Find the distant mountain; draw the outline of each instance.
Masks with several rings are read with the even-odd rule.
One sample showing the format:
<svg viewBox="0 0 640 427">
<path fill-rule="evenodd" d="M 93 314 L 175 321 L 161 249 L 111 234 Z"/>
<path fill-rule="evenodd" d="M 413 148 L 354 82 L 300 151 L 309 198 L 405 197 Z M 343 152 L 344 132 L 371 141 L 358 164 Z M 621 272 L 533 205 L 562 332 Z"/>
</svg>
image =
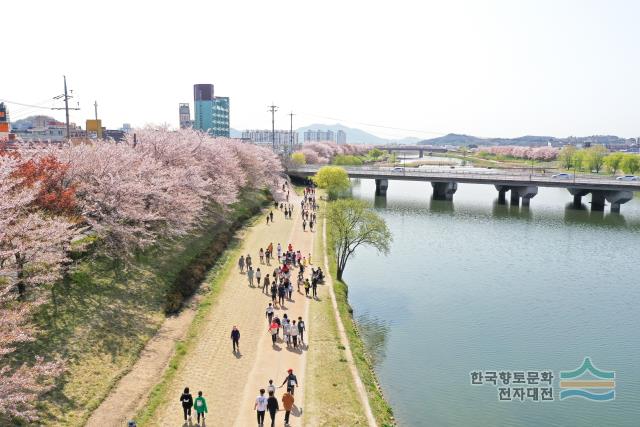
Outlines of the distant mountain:
<svg viewBox="0 0 640 427">
<path fill-rule="evenodd" d="M 352 128 L 339 124 L 330 125 L 322 124 L 314 124 L 303 127 L 297 129 L 301 142 L 304 138 L 303 135 L 306 130 L 321 130 L 323 131 L 330 130 L 334 131 L 341 130 L 346 133 L 348 144 L 363 144 L 380 145 L 393 143 L 408 144 L 414 144 L 419 141 L 419 138 L 408 137 L 399 140 L 385 139 L 356 128 Z"/>
<path fill-rule="evenodd" d="M 515 138 L 483 138 L 462 134 L 455 134 L 451 133 L 444 136 L 420 141 L 418 144 L 423 145 L 434 145 L 438 146 L 445 145 L 519 145 L 526 146 L 547 145 L 548 142 L 557 142 L 561 139 L 549 136 L 533 136 L 529 135 Z"/>
<path fill-rule="evenodd" d="M 422 140 L 416 143 L 422 145 L 432 145 L 436 146 L 449 145 L 455 145 L 486 144 L 486 141 L 480 138 L 473 136 L 461 134 L 455 134 L 451 133 L 444 136 Z"/>
</svg>

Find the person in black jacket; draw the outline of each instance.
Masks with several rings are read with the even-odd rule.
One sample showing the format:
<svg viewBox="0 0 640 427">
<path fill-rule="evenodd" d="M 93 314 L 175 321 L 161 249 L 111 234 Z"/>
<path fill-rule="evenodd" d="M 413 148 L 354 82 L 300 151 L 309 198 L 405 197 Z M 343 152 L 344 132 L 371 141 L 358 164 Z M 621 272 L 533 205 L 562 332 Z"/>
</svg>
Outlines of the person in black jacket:
<svg viewBox="0 0 640 427">
<path fill-rule="evenodd" d="M 233 328 L 230 335 L 233 345 L 233 352 L 239 351 L 239 346 L 240 332 L 237 328 L 237 326 L 233 326 Z"/>
<path fill-rule="evenodd" d="M 267 409 L 269 412 L 271 420 L 271 427 L 275 427 L 275 419 L 276 413 L 279 409 L 279 404 L 277 398 L 275 398 L 274 393 L 273 391 L 269 392 L 269 397 L 267 401 Z"/>
<path fill-rule="evenodd" d="M 191 420 L 191 409 L 193 406 L 193 400 L 192 396 L 189 392 L 189 387 L 185 387 L 183 394 L 181 395 L 180 400 L 182 404 L 184 415 L 184 420 L 187 421 L 187 415 Z"/>
</svg>

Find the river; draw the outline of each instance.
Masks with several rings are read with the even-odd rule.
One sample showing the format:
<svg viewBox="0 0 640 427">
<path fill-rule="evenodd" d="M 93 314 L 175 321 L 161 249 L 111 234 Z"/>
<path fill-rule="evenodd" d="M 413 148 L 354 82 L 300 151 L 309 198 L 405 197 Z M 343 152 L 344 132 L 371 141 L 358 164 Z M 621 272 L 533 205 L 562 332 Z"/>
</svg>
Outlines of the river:
<svg viewBox="0 0 640 427">
<path fill-rule="evenodd" d="M 528 209 L 497 205 L 497 192 L 492 186 L 460 184 L 452 202 L 431 200 L 431 186 L 427 183 L 390 181 L 386 198 L 374 197 L 375 187 L 373 180 L 353 180 L 353 197 L 371 202 L 387 222 L 394 238 L 389 255 L 383 258 L 370 248 L 360 248 L 345 273 L 351 303 L 383 389 L 401 426 L 640 426 L 640 366 L 635 363 L 640 353 L 640 197 L 622 205 L 621 214 L 590 212 L 587 195 L 582 211 L 567 207 L 572 199 L 566 189 L 541 188 Z M 526 371 L 552 371 L 553 401 L 499 401 L 498 384 L 471 385 L 471 371 Z M 559 399 L 559 372 L 576 370 L 587 356 L 598 369 L 615 372 L 615 399 L 605 403 L 579 398 Z"/>
</svg>

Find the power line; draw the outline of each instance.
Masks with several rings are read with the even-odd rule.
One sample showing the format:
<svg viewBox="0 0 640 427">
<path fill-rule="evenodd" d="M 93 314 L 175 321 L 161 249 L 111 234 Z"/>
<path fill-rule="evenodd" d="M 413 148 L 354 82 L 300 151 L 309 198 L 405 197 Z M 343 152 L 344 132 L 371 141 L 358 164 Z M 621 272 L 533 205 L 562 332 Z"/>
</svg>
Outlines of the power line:
<svg viewBox="0 0 640 427">
<path fill-rule="evenodd" d="M 5 102 L 5 103 L 18 105 L 26 107 L 34 108 L 45 109 L 49 110 L 52 108 L 39 105 L 35 105 L 22 103 L 11 101 L 4 99 L 0 99 L 0 102 Z"/>
<path fill-rule="evenodd" d="M 445 135 L 450 132 L 440 132 L 424 130 L 413 129 L 394 127 L 375 124 L 360 122 L 337 118 L 308 113 L 298 113 L 301 115 L 312 117 L 321 118 L 329 120 L 334 120 L 339 122 L 343 122 L 373 127 L 386 129 L 406 131 L 426 134 L 441 135 Z"/>
</svg>

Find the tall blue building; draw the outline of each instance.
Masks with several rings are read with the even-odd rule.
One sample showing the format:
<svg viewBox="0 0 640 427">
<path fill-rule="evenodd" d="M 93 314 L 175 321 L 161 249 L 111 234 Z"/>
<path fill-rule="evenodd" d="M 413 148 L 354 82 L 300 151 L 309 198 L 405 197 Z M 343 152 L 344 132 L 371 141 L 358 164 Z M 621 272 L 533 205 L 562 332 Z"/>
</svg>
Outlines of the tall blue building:
<svg viewBox="0 0 640 427">
<path fill-rule="evenodd" d="M 214 86 L 211 84 L 195 84 L 194 87 L 194 119 L 193 128 L 207 132 L 213 136 L 230 137 L 229 114 L 230 110 L 228 97 L 218 97 L 214 96 Z"/>
<path fill-rule="evenodd" d="M 209 132 L 213 127 L 213 110 L 214 86 L 211 84 L 195 84 L 194 87 L 194 124 L 193 128 L 199 130 Z"/>
<path fill-rule="evenodd" d="M 214 136 L 226 137 L 230 137 L 229 112 L 230 109 L 229 104 L 229 97 L 214 97 L 213 110 L 213 125 L 210 133 Z"/>
</svg>

